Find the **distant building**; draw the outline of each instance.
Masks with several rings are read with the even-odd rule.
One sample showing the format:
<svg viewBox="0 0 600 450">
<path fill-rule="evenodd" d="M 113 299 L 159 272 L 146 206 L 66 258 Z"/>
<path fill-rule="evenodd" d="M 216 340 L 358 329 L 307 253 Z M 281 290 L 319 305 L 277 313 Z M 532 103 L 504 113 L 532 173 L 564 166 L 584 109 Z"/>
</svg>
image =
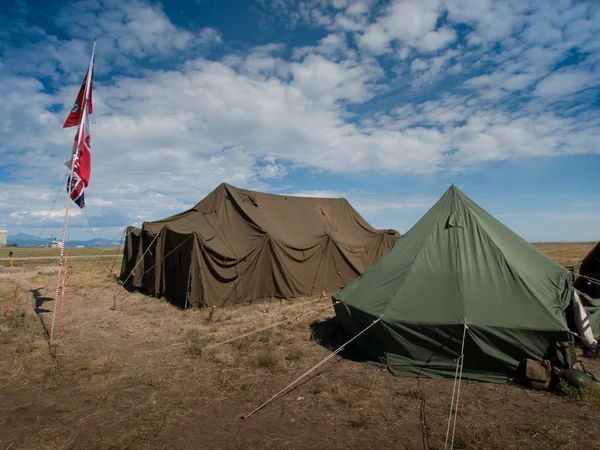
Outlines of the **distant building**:
<svg viewBox="0 0 600 450">
<path fill-rule="evenodd" d="M 62 247 L 62 243 L 63 242 L 54 240 L 50 242 L 50 247 L 53 248 L 60 248 Z"/>
<path fill-rule="evenodd" d="M 8 234 L 6 229 L 0 229 L 0 247 L 3 247 L 7 245 L 7 236 Z"/>
</svg>

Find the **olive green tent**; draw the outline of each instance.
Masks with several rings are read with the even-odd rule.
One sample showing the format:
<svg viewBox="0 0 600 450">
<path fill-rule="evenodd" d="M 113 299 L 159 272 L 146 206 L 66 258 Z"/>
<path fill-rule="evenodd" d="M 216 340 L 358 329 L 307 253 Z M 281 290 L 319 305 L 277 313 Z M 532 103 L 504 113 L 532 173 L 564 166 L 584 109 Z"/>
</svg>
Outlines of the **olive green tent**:
<svg viewBox="0 0 600 450">
<path fill-rule="evenodd" d="M 334 296 L 336 316 L 349 333 L 355 335 L 377 319 L 382 319 L 355 342 L 375 362 L 387 365 L 394 374 L 406 376 L 454 377 L 463 339 L 464 323 L 468 324 L 464 345 L 463 378 L 501 383 L 514 374 L 523 358 L 542 359 L 559 343 L 573 341 L 563 313 L 573 294 L 568 271 L 514 233 L 464 195 L 453 185 L 413 228 L 397 242 L 392 249 L 359 277 Z"/>
<path fill-rule="evenodd" d="M 236 304 L 269 297 L 290 298 L 320 294 L 324 288 L 328 293 L 338 290 L 351 281 L 390 249 L 399 236 L 396 230 L 376 230 L 344 199 L 296 197 L 248 191 L 226 184 L 222 184 L 191 209 L 159 221 L 145 222 L 140 230 L 129 229 L 122 265 L 121 278 L 127 286 L 146 291 L 157 296 L 164 296 L 172 302 L 183 306 L 187 303 L 192 306 Z"/>
</svg>

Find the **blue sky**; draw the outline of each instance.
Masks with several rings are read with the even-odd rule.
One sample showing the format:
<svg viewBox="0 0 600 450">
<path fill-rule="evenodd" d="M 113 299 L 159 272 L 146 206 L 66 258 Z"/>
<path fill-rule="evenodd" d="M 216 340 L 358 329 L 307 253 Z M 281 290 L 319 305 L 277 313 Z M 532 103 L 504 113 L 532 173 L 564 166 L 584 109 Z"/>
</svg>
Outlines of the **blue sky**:
<svg viewBox="0 0 600 450">
<path fill-rule="evenodd" d="M 92 178 L 86 193 L 87 214 L 96 237 L 116 238 L 124 226 L 161 218 L 192 206 L 221 182 L 274 193 L 346 197 L 373 226 L 406 232 L 452 183 L 526 239 L 533 241 L 600 240 L 600 3 L 595 1 L 481 0 L 210 0 L 155 2 L 143 0 L 91 0 L 68 2 L 11 0 L 0 16 L 0 228 L 37 235 L 49 214 L 46 235 L 60 233 L 66 195 L 63 191 L 50 215 L 50 210 L 65 173 L 64 161 L 69 158 L 74 129 L 61 129 L 87 67 L 93 38 L 98 38 L 92 122 Z M 92 239 L 87 217 L 75 208 L 70 224 L 69 239 Z"/>
</svg>

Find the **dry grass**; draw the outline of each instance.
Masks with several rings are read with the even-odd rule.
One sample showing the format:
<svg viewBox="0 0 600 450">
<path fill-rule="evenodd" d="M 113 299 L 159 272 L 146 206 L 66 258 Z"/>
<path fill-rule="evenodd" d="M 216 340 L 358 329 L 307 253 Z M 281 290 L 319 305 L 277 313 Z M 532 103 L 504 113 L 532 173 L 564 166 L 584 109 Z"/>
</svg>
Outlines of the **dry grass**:
<svg viewBox="0 0 600 450">
<path fill-rule="evenodd" d="M 291 361 L 297 361 L 301 360 L 304 356 L 305 354 L 303 350 L 298 348 L 294 348 L 294 349 L 289 350 L 286 356 L 285 357 L 286 360 Z"/>
<path fill-rule="evenodd" d="M 194 356 L 199 356 L 202 354 L 202 350 L 205 345 L 205 341 L 201 334 L 201 331 L 197 329 L 192 329 L 187 332 L 185 337 L 186 349 L 188 353 Z"/>
<path fill-rule="evenodd" d="M 70 267 L 64 315 L 66 335 L 49 349 L 45 331 L 50 324 L 55 278 L 54 269 L 37 265 L 24 273 L 0 273 L 0 311 L 10 304 L 17 276 L 23 282 L 12 315 L 0 319 L 0 448 L 25 449 L 54 448 L 101 449 L 198 448 L 199 442 L 206 448 L 443 448 L 453 382 L 393 377 L 384 370 L 368 369 L 356 362 L 336 357 L 299 383 L 297 387 L 244 422 L 239 419 L 330 353 L 311 332 L 311 325 L 334 315 L 330 307 L 290 323 L 219 346 L 207 347 L 331 303 L 306 299 L 260 303 L 215 310 L 210 321 L 208 311 L 179 311 L 163 301 L 135 293 L 127 296 L 109 275 L 112 259 L 86 263 L 75 259 Z M 508 386 L 464 382 L 454 448 L 480 449 L 491 448 L 598 448 L 598 437 L 579 432 L 600 419 L 600 408 L 595 394 L 573 393 L 563 398 Z M 545 249 L 564 263 L 582 258 L 587 249 L 586 245 Z M 600 365 L 595 360 L 586 364 L 589 369 L 599 371 Z M 117 293 L 117 311 L 109 310 Z"/>
<path fill-rule="evenodd" d="M 591 243 L 548 243 L 534 244 L 537 248 L 564 266 L 574 266 L 576 269 L 583 258 L 597 243 L 593 242 Z"/>
<path fill-rule="evenodd" d="M 272 372 L 276 372 L 279 368 L 281 364 L 279 357 L 276 352 L 274 348 L 270 346 L 264 346 L 255 353 L 255 363 L 256 367 L 268 369 Z"/>
<path fill-rule="evenodd" d="M 574 401 L 586 404 L 600 405 L 600 386 L 596 385 L 586 389 L 584 388 L 579 388 L 571 386 L 566 383 L 561 381 L 560 385 L 560 389 L 564 394 L 568 398 Z"/>
</svg>

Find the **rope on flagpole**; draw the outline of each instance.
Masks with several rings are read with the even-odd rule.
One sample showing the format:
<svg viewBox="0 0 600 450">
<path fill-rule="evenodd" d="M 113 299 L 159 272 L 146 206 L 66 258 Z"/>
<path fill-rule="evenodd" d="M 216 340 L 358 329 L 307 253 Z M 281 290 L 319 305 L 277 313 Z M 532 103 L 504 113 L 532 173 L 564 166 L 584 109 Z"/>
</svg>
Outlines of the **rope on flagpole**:
<svg viewBox="0 0 600 450">
<path fill-rule="evenodd" d="M 332 358 L 344 349 L 348 345 L 376 324 L 381 321 L 381 318 L 378 318 L 368 326 L 352 338 L 343 344 L 337 349 L 314 366 L 299 377 L 293 381 L 270 398 L 262 404 L 249 413 L 241 416 L 242 420 L 247 420 L 251 416 L 270 403 L 274 400 L 281 394 L 294 385 L 299 381 L 311 373 L 330 359 Z"/>
<path fill-rule="evenodd" d="M 65 257 L 64 274 L 62 280 L 61 306 L 60 311 L 61 334 L 64 338 L 65 333 L 64 322 L 63 312 L 64 308 L 65 290 L 65 286 L 67 275 L 67 267 L 68 253 L 67 251 Z"/>
<path fill-rule="evenodd" d="M 61 244 L 59 261 L 57 279 L 56 287 L 53 305 L 53 310 L 51 322 L 51 328 L 49 338 L 49 342 L 52 343 L 57 309 L 58 297 L 61 284 L 64 251 L 64 247 L 67 231 L 67 224 L 69 215 L 73 182 L 73 178 L 74 169 L 77 153 L 73 152 L 72 156 L 70 172 L 67 189 L 68 191 L 63 227 L 62 244 Z"/>
</svg>

